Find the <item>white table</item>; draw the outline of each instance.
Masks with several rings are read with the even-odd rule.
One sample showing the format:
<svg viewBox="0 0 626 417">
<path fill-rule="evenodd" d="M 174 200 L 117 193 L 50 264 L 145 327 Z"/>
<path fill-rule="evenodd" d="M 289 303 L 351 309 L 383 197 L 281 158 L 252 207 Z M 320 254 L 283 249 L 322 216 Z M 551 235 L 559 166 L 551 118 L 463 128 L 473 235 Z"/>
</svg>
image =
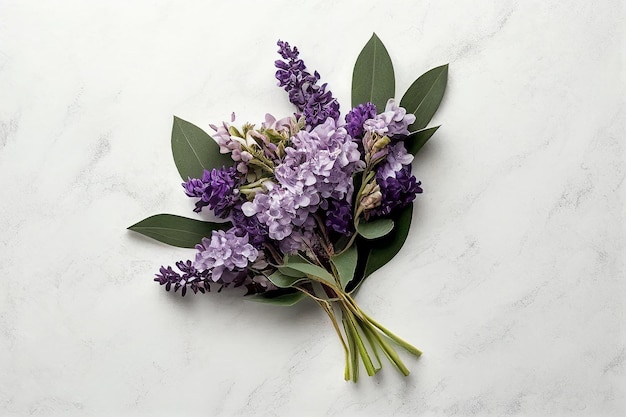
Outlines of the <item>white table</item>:
<svg viewBox="0 0 626 417">
<path fill-rule="evenodd" d="M 189 2 L 28 2 L 4 0 L 0 3 L 0 272 L 0 415 L 7 416 L 518 416 L 619 416 L 626 415 L 625 254 L 625 151 L 624 7 L 621 1 L 430 1 L 292 2 L 193 1 Z M 239 121 L 261 122 L 266 112 L 284 116 L 293 110 L 273 77 L 277 38 L 296 44 L 309 68 L 318 72 L 348 111 L 353 61 L 374 30 L 385 43 L 395 65 L 398 96 L 422 71 L 450 62 L 448 92 L 433 122 L 443 126 L 415 159 L 414 170 L 426 191 L 417 198 L 412 232 L 398 257 L 366 282 L 357 298 L 365 310 L 426 353 L 418 361 L 403 355 L 413 374 L 402 378 L 388 363 L 375 378 L 362 377 L 358 386 L 343 381 L 343 353 L 325 313 L 307 302 L 291 310 L 242 301 L 240 292 L 181 297 L 167 293 L 151 280 L 160 266 L 193 256 L 193 251 L 169 247 L 125 231 L 126 227 L 156 212 L 192 216 L 193 201 L 184 196 L 170 152 L 170 128 L 174 114 L 207 128 L 236 112 Z"/>
</svg>

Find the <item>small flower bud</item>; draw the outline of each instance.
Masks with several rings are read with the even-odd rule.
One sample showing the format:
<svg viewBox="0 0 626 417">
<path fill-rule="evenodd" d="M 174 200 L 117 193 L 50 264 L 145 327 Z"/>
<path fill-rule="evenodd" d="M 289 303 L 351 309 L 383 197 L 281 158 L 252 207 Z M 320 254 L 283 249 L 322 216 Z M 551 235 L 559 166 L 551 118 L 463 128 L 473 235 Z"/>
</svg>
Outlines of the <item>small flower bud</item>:
<svg viewBox="0 0 626 417">
<path fill-rule="evenodd" d="M 368 183 L 364 188 L 362 192 L 362 196 L 360 202 L 360 207 L 364 210 L 370 210 L 375 208 L 381 205 L 382 195 L 380 191 L 380 187 L 375 183 Z"/>
</svg>

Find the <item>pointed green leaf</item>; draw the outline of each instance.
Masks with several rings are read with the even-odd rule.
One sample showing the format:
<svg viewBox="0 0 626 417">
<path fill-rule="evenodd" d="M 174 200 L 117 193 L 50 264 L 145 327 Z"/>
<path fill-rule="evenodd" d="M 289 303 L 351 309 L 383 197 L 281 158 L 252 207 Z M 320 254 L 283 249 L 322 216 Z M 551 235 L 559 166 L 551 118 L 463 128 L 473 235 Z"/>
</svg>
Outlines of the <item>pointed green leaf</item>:
<svg viewBox="0 0 626 417">
<path fill-rule="evenodd" d="M 295 277 L 289 276 L 285 274 L 278 270 L 273 273 L 267 277 L 273 284 L 280 288 L 286 288 L 293 287 L 297 283 L 306 279 L 307 278 L 301 277 Z"/>
<path fill-rule="evenodd" d="M 354 277 L 355 272 L 357 264 L 358 254 L 356 246 L 352 245 L 346 250 L 342 253 L 338 255 L 331 258 L 331 260 L 337 270 L 342 288 L 345 289 L 347 285 Z"/>
<path fill-rule="evenodd" d="M 381 40 L 374 33 L 361 52 L 358 57 L 353 71 L 352 86 L 352 107 L 371 101 L 381 112 L 385 107 L 387 100 L 395 96 L 395 81 L 393 67 L 391 60 L 387 51 Z"/>
<path fill-rule="evenodd" d="M 225 230 L 233 226 L 230 222 L 222 223 L 215 223 L 202 221 L 169 214 L 159 214 L 147 218 L 127 228 L 129 229 L 164 243 L 174 246 L 185 248 L 194 248 L 196 244 L 200 243 L 203 237 L 208 237 L 210 238 L 213 230 Z"/>
<path fill-rule="evenodd" d="M 229 154 L 221 154 L 217 143 L 205 132 L 200 128 L 189 122 L 174 116 L 171 142 L 173 157 L 177 168 L 182 179 L 186 181 L 189 177 L 194 178 L 198 178 L 202 177 L 204 169 L 210 170 L 214 168 L 219 168 L 223 166 L 232 166 L 234 162 Z"/>
<path fill-rule="evenodd" d="M 427 126 L 439 106 L 444 94 L 447 82 L 448 68 L 447 64 L 430 70 L 418 78 L 409 88 L 401 99 L 400 106 L 405 108 L 408 113 L 412 113 L 416 116 L 416 120 L 413 124 L 409 126 L 409 131 L 419 130 Z"/>
<path fill-rule="evenodd" d="M 311 263 L 299 256 L 289 256 L 285 265 L 285 266 L 293 270 L 299 271 L 307 275 L 320 279 L 329 283 L 336 286 L 336 283 L 333 276 L 327 271 L 325 269 Z"/>
<path fill-rule="evenodd" d="M 244 297 L 243 299 L 257 302 L 271 304 L 281 306 L 290 306 L 294 305 L 306 297 L 304 293 L 298 290 L 297 292 L 279 295 L 277 296 L 257 295 Z"/>
<path fill-rule="evenodd" d="M 437 131 L 440 126 L 435 126 L 435 127 L 423 129 L 412 133 L 405 139 L 404 143 L 406 148 L 409 153 L 415 156 L 416 154 L 430 138 Z"/>
<path fill-rule="evenodd" d="M 394 227 L 394 223 L 393 220 L 385 218 L 386 219 L 379 219 L 367 222 L 360 222 L 357 226 L 357 230 L 360 235 L 369 240 L 381 238 L 391 232 Z"/>
<path fill-rule="evenodd" d="M 307 275 L 299 271 L 292 269 L 288 267 L 279 267 L 278 270 L 285 275 L 289 276 L 290 277 L 299 278 L 304 277 Z"/>
<path fill-rule="evenodd" d="M 376 242 L 376 245 L 371 248 L 365 269 L 364 278 L 368 276 L 391 260 L 400 250 L 407 238 L 412 218 L 413 204 L 411 203 L 400 211 L 395 221 L 395 226 L 394 230 L 382 239 Z"/>
</svg>

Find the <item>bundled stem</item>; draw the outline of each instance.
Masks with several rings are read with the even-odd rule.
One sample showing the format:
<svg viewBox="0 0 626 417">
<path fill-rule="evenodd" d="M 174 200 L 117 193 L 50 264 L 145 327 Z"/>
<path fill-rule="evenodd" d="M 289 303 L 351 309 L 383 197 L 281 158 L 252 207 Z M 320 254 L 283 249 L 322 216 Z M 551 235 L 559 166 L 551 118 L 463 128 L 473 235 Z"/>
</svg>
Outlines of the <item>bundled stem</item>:
<svg viewBox="0 0 626 417">
<path fill-rule="evenodd" d="M 378 353 L 380 349 L 388 359 L 403 375 L 407 376 L 409 371 L 390 342 L 401 347 L 418 358 L 422 352 L 387 329 L 369 316 L 359 307 L 351 296 L 338 288 L 332 287 L 334 297 L 328 300 L 319 298 L 307 292 L 326 312 L 332 323 L 344 349 L 346 362 L 344 376 L 345 380 L 351 380 L 357 382 L 359 374 L 361 360 L 368 375 L 373 376 L 383 367 Z M 341 331 L 337 317 L 337 310 L 342 314 L 343 334 Z"/>
</svg>

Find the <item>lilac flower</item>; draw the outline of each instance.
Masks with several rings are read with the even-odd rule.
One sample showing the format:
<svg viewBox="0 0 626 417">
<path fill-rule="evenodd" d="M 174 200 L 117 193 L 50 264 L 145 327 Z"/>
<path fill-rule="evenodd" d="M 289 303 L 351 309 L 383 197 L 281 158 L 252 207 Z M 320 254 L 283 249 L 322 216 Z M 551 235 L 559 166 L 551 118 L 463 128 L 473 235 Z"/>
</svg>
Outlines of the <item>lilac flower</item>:
<svg viewBox="0 0 626 417">
<path fill-rule="evenodd" d="M 352 141 L 345 128 L 337 126 L 335 120 L 328 118 L 325 123 L 316 127 L 309 132 L 303 130 L 291 139 L 293 148 L 305 154 L 305 162 L 301 165 L 301 169 L 310 170 L 316 178 L 315 184 L 310 185 L 318 191 L 322 198 L 334 198 L 340 200 L 346 198 L 352 191 L 352 184 L 351 177 L 355 172 L 364 168 L 364 164 L 360 159 L 360 154 L 356 144 Z M 288 162 L 289 153 L 284 161 Z"/>
<path fill-rule="evenodd" d="M 408 131 L 408 126 L 415 122 L 415 115 L 411 114 L 407 114 L 405 109 L 397 105 L 394 99 L 389 99 L 386 105 L 384 112 L 370 119 L 365 121 L 363 126 L 365 130 L 388 136 L 399 135 L 407 135 L 411 132 Z"/>
<path fill-rule="evenodd" d="M 185 261 L 187 262 L 180 261 L 175 264 L 182 273 L 182 274 L 173 270 L 171 266 L 160 268 L 160 274 L 156 274 L 154 281 L 158 282 L 162 285 L 165 285 L 166 290 L 169 291 L 173 285 L 175 292 L 182 288 L 181 295 L 185 296 L 188 285 L 194 293 L 201 292 L 210 291 L 209 281 L 207 279 L 209 275 L 209 271 L 199 271 L 193 266 L 191 261 Z"/>
<path fill-rule="evenodd" d="M 325 199 L 350 200 L 353 190 L 352 175 L 364 166 L 357 148 L 357 144 L 351 140 L 345 129 L 337 126 L 333 118 L 328 118 L 324 124 L 316 126 L 310 132 L 302 131 L 291 138 L 292 146 L 285 148 L 285 157 L 275 170 L 276 182 L 268 181 L 263 184 L 267 192 L 257 192 L 252 200 L 242 204 L 242 212 L 249 217 L 255 216 L 260 223 L 267 226 L 268 238 L 279 241 L 289 238 L 293 232 L 303 233 L 308 224 L 315 225 L 309 215 L 326 203 Z M 305 240 L 292 239 L 287 243 L 279 243 L 281 248 L 286 247 L 288 252 L 292 252 L 296 244 L 305 245 Z"/>
<path fill-rule="evenodd" d="M 379 172 L 382 178 L 396 177 L 396 172 L 400 171 L 405 166 L 411 164 L 414 158 L 413 155 L 409 154 L 406 149 L 403 142 L 398 142 L 387 147 L 387 155 L 384 163 L 380 165 L 377 171 Z"/>
<path fill-rule="evenodd" d="M 208 206 L 218 217 L 225 218 L 228 216 L 230 211 L 238 200 L 238 191 L 236 188 L 240 180 L 239 176 L 234 167 L 227 168 L 223 167 L 219 169 L 205 170 L 201 179 L 189 178 L 188 181 L 182 184 L 185 189 L 185 193 L 190 197 L 200 198 L 196 203 L 195 212 L 200 212 L 204 206 Z"/>
<path fill-rule="evenodd" d="M 361 139 L 365 131 L 364 130 L 363 125 L 366 120 L 376 118 L 376 106 L 368 101 L 367 103 L 359 105 L 351 110 L 345 117 L 346 125 L 345 127 L 350 136 L 355 139 Z"/>
<path fill-rule="evenodd" d="M 279 69 L 276 73 L 276 77 L 279 82 L 279 86 L 283 87 L 288 92 L 290 102 L 294 104 L 304 115 L 309 126 L 316 126 L 323 122 L 329 117 L 337 120 L 339 116 L 339 104 L 330 91 L 326 91 L 327 84 L 317 85 L 320 75 L 316 70 L 312 76 L 307 70 L 304 62 L 298 58 L 299 53 L 296 47 L 291 48 L 287 42 L 278 41 L 279 53 L 285 61 L 279 60 L 275 61 L 275 66 Z"/>
<path fill-rule="evenodd" d="M 302 251 L 306 252 L 315 246 L 316 239 L 315 234 L 315 220 L 309 216 L 305 220 L 301 226 L 294 227 L 292 233 L 282 240 L 278 241 L 278 246 L 281 251 L 286 254 L 291 254 L 299 252 L 297 251 Z"/>
<path fill-rule="evenodd" d="M 236 229 L 235 234 L 238 236 L 248 235 L 250 244 L 251 244 L 258 250 L 262 249 L 267 237 L 268 233 L 267 227 L 259 222 L 256 216 L 249 217 L 244 214 L 241 208 L 243 203 L 239 203 L 231 212 L 231 221 Z"/>
<path fill-rule="evenodd" d="M 294 202 L 294 195 L 273 183 L 269 182 L 265 185 L 268 189 L 268 193 L 257 193 L 252 202 L 247 202 L 242 205 L 242 210 L 245 215 L 249 217 L 255 216 L 259 223 L 267 226 L 269 238 L 276 240 L 281 240 L 290 235 L 294 226 L 294 222 L 303 214 L 298 212 Z"/>
<path fill-rule="evenodd" d="M 176 262 L 176 266 L 181 272 L 175 271 L 170 265 L 166 268 L 162 266 L 159 273 L 153 280 L 165 286 L 166 291 L 170 291 L 173 287 L 175 293 L 181 288 L 181 296 L 185 296 L 188 288 L 192 290 L 195 295 L 198 292 L 204 293 L 211 291 L 211 284 L 219 284 L 218 293 L 224 288 L 230 286 L 237 287 L 245 285 L 247 291 L 245 295 L 257 294 L 272 290 L 276 290 L 278 288 L 262 274 L 250 275 L 247 271 L 242 271 L 232 274 L 223 274 L 216 282 L 212 279 L 210 270 L 199 270 L 194 267 L 191 260 Z M 254 265 L 260 264 L 258 258 Z M 263 266 L 267 266 L 267 262 L 262 262 Z M 228 279 L 228 282 L 224 281 L 224 277 Z"/>
<path fill-rule="evenodd" d="M 248 235 L 241 236 L 237 236 L 234 229 L 226 231 L 221 230 L 212 232 L 211 239 L 203 238 L 201 244 L 196 245 L 197 252 L 194 267 L 200 270 L 211 270 L 211 279 L 215 282 L 221 280 L 227 284 L 242 276 L 242 272 L 245 276 L 249 262 L 255 261 L 260 253 L 249 242 Z"/>
<path fill-rule="evenodd" d="M 229 123 L 223 122 L 221 126 L 210 125 L 213 130 L 215 130 L 214 137 L 220 148 L 220 153 L 225 154 L 230 153 L 231 158 L 237 163 L 236 167 L 239 172 L 244 174 L 248 172 L 248 163 L 253 157 L 249 152 L 245 150 L 245 147 L 257 146 L 257 145 L 253 138 L 248 136 L 245 138 L 234 135 L 231 134 L 231 127 Z M 231 118 L 231 122 L 234 122 L 235 118 L 235 113 L 232 113 Z"/>
<path fill-rule="evenodd" d="M 395 176 L 385 177 L 380 168 L 376 175 L 376 181 L 379 185 L 382 196 L 380 205 L 370 212 L 375 216 L 386 216 L 396 209 L 403 208 L 413 201 L 418 193 L 422 193 L 421 182 L 417 181 L 410 171 L 410 165 L 404 165 L 399 171 L 395 172 Z"/>
<path fill-rule="evenodd" d="M 351 230 L 349 230 L 349 226 L 352 222 L 352 208 L 350 202 L 346 200 L 333 200 L 335 199 L 329 201 L 329 205 L 327 210 L 325 223 L 327 227 L 336 232 L 342 234 L 351 234 Z"/>
</svg>

